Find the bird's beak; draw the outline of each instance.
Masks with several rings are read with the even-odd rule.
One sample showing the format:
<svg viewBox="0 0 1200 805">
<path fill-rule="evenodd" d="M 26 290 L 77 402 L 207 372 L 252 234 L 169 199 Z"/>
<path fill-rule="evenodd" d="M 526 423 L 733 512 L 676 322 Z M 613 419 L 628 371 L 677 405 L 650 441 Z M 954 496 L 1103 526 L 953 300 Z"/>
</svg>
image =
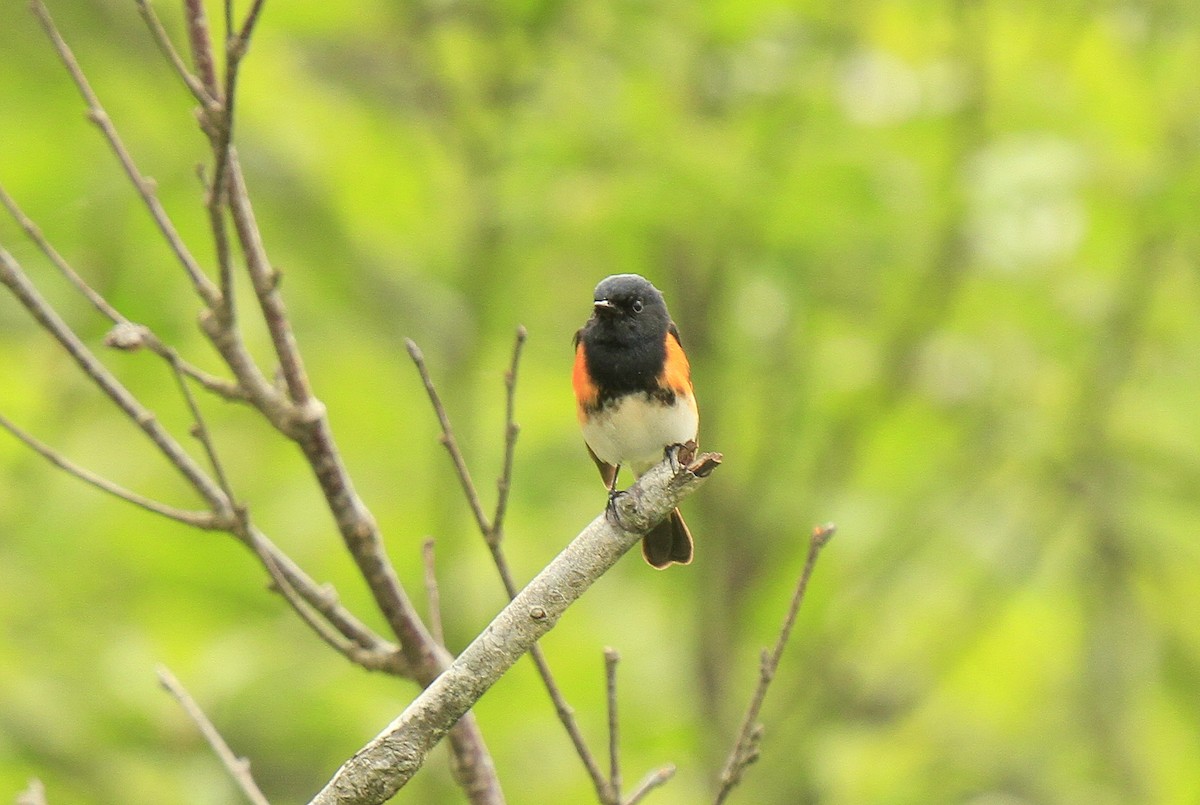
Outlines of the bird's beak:
<svg viewBox="0 0 1200 805">
<path fill-rule="evenodd" d="M 594 312 L 601 313 L 609 312 L 615 309 L 615 305 L 607 299 L 602 299 L 594 301 Z"/>
</svg>

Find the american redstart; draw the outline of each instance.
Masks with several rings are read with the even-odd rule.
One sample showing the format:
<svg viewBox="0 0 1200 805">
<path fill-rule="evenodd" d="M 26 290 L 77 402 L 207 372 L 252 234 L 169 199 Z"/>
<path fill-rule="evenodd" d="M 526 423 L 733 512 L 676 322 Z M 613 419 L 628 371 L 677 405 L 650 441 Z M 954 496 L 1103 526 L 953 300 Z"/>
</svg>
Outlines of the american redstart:
<svg viewBox="0 0 1200 805">
<path fill-rule="evenodd" d="M 675 323 L 671 319 L 661 292 L 636 273 L 608 276 L 595 287 L 592 316 L 576 334 L 573 385 L 584 441 L 611 495 L 616 493 L 616 479 L 622 465 L 628 465 L 637 477 L 664 458 L 666 448 L 698 438 L 698 413 L 689 366 Z M 642 539 L 642 553 L 647 563 L 661 570 L 673 564 L 689 564 L 693 558 L 693 539 L 677 508 Z"/>
</svg>

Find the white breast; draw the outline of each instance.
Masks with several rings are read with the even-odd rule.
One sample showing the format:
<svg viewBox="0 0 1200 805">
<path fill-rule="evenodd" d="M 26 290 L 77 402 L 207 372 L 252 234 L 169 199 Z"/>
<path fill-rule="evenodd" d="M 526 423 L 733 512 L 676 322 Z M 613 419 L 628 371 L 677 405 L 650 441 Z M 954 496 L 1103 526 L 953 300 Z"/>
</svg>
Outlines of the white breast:
<svg viewBox="0 0 1200 805">
<path fill-rule="evenodd" d="M 694 440 L 698 431 L 698 413 L 693 399 L 678 397 L 673 405 L 666 406 L 644 394 L 635 394 L 624 398 L 618 402 L 606 405 L 592 416 L 583 426 L 584 439 L 596 456 L 608 464 L 629 466 L 637 476 L 663 459 L 664 449 L 668 446 Z"/>
</svg>

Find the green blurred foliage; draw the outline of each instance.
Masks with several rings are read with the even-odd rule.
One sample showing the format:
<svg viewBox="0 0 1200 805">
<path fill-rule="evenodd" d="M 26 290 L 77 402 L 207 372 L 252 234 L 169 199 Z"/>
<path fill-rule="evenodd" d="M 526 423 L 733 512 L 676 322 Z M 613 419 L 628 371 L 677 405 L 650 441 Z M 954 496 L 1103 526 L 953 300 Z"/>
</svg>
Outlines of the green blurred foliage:
<svg viewBox="0 0 1200 805">
<path fill-rule="evenodd" d="M 502 456 L 503 374 L 518 323 L 529 329 L 516 410 L 522 427 L 507 543 L 518 577 L 527 579 L 603 506 L 603 493 L 579 441 L 569 389 L 570 335 L 588 314 L 591 286 L 609 272 L 642 272 L 664 290 L 694 363 L 706 446 L 725 452 L 726 464 L 685 508 L 698 539 L 696 565 L 655 574 L 631 556 L 591 591 L 543 642 L 598 752 L 603 740 L 603 646 L 619 648 L 625 778 L 674 761 L 680 774 L 650 802 L 704 802 L 750 693 L 760 647 L 773 640 L 814 522 L 838 522 L 766 708 L 763 755 L 734 801 L 764 803 L 1188 803 L 1200 788 L 1200 619 L 1195 616 L 1200 510 L 1199 389 L 1200 7 L 1188 2 L 592 2 L 269 3 L 243 72 L 237 139 L 270 253 L 281 268 L 298 338 L 360 490 L 380 521 L 405 583 L 421 598 L 420 542 L 435 536 L 450 647 L 463 647 L 503 603 L 503 594 L 459 494 L 402 337 L 422 345 L 487 501 Z M 323 647 L 269 591 L 253 559 L 229 539 L 176 527 L 81 486 L 4 435 L 0 442 L 0 792 L 15 793 L 37 774 L 55 803 L 230 802 L 236 795 L 196 731 L 154 681 L 157 662 L 178 674 L 278 802 L 302 801 L 413 696 L 411 685 L 358 671 Z M 193 323 L 199 307 L 23 4 L 0 5 L 0 180 L 85 276 L 130 318 L 147 323 L 201 366 L 220 367 Z M 52 10 L 130 148 L 199 258 L 212 264 L 194 168 L 206 155 L 189 102 L 127 1 L 53 2 Z M 169 469 L 8 296 L 0 296 L 0 411 L 85 465 L 149 496 L 195 505 Z M 363 614 L 369 605 L 299 456 L 244 409 L 204 401 L 237 490 L 271 537 Z M 521 662 L 477 707 L 511 803 L 591 802 L 590 789 L 531 667 Z M 83 337 L 98 348 L 106 326 L 5 219 L 0 238 Z M 177 434 L 189 421 L 168 372 L 149 356 L 113 354 L 107 362 Z M 396 802 L 459 802 L 440 752 Z M 179 8 L 158 9 L 181 42 Z M 267 339 L 254 327 L 249 338 L 266 365 Z"/>
</svg>

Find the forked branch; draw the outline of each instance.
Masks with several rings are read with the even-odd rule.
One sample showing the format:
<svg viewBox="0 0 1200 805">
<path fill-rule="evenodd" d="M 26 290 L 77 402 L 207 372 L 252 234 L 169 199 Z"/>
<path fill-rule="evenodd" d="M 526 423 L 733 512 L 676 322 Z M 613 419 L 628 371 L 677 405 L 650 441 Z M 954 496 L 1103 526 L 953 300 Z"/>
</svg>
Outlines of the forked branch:
<svg viewBox="0 0 1200 805">
<path fill-rule="evenodd" d="M 774 646 L 769 652 L 764 650 L 760 659 L 759 679 L 734 744 L 721 775 L 714 805 L 721 805 L 741 780 L 746 768 L 758 759 L 763 727 L 757 720 L 770 685 L 776 674 L 820 553 L 835 533 L 836 527 L 831 523 L 812 529 L 805 564 L 794 591 L 788 610 Z"/>
<path fill-rule="evenodd" d="M 88 117 L 100 130 L 121 164 L 129 180 L 142 199 L 163 237 L 187 273 L 196 291 L 206 303 L 212 305 L 218 302 L 218 289 L 205 274 L 183 241 L 156 195 L 155 183 L 141 173 L 91 86 L 73 53 L 56 27 L 48 10 L 41 0 L 32 0 L 31 7 L 88 107 Z"/>
<path fill-rule="evenodd" d="M 721 454 L 694 455 L 694 445 L 678 452 L 683 465 L 673 455 L 649 471 L 615 503 L 616 517 L 603 512 L 515 597 L 439 677 L 408 706 L 402 714 L 344 765 L 314 800 L 312 805 L 364 805 L 384 802 L 393 795 L 418 771 L 430 750 L 446 732 L 532 645 L 555 625 L 567 608 L 684 498 L 696 490 L 721 461 Z"/>
<path fill-rule="evenodd" d="M 480 533 L 487 546 L 509 599 L 513 599 L 518 591 L 503 546 L 503 524 L 512 483 L 513 460 L 519 428 L 515 421 L 515 391 L 521 354 L 527 334 L 523 326 L 516 333 L 510 366 L 505 376 L 505 446 L 502 472 L 497 484 L 498 494 L 494 517 L 489 521 L 456 436 L 447 411 L 426 364 L 422 351 L 411 339 L 406 340 L 406 347 L 418 371 L 441 429 L 440 441 L 447 450 Z M 613 786 L 587 742 L 540 646 L 535 643 L 529 648 L 529 653 L 567 735 L 590 778 L 601 805 L 619 805 L 619 790 Z"/>
</svg>

